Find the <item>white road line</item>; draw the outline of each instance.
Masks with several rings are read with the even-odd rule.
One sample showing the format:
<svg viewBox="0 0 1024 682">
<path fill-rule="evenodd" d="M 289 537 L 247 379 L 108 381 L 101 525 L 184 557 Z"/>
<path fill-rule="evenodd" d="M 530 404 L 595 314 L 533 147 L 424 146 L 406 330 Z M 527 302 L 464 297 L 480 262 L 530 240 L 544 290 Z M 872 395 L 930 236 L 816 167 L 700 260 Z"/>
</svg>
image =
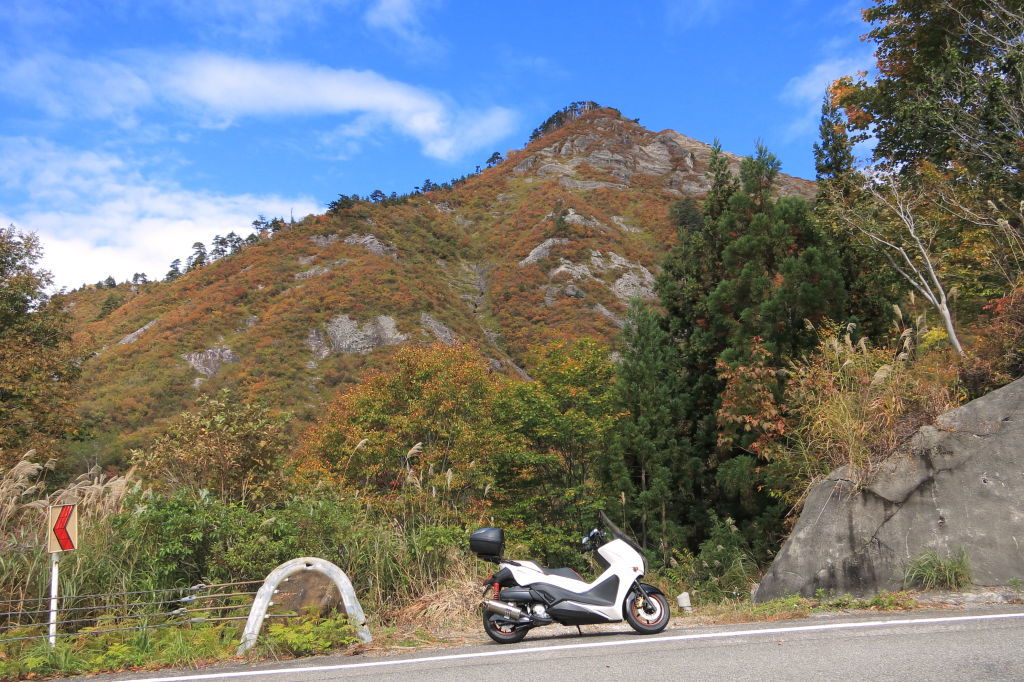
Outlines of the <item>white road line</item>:
<svg viewBox="0 0 1024 682">
<path fill-rule="evenodd" d="M 183 682 L 191 680 L 211 680 L 287 674 L 408 665 L 422 663 L 529 654 L 539 655 L 547 652 L 606 647 L 631 646 L 677 641 L 726 638 L 813 631 L 855 629 L 908 625 L 920 625 L 975 621 L 1024 618 L 1024 612 L 1017 613 L 891 620 L 882 620 L 770 628 L 652 637 L 637 637 L 633 639 L 511 649 L 505 648 L 497 650 L 472 653 L 357 663 L 272 669 L 268 670 L 244 671 L 165 677 L 136 678 L 127 682 Z"/>
</svg>

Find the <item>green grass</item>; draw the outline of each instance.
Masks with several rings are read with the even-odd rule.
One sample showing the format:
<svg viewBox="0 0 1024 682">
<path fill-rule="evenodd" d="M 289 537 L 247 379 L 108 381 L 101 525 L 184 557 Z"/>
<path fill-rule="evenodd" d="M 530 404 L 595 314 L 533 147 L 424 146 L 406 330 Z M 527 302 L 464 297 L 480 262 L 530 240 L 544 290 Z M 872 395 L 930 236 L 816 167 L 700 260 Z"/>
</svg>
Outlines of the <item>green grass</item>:
<svg viewBox="0 0 1024 682">
<path fill-rule="evenodd" d="M 45 676 L 63 676 L 138 669 L 153 669 L 163 667 L 194 667 L 203 662 L 233 658 L 240 641 L 241 631 L 238 623 L 222 623 L 217 625 L 201 624 L 127 632 L 87 634 L 58 639 L 57 645 L 51 649 L 46 639 L 0 644 L 0 680 L 14 680 Z M 258 658 L 280 658 L 325 653 L 358 642 L 354 629 L 342 615 L 325 617 L 296 617 L 284 622 L 269 623 L 265 628 L 252 655 Z M 4 636 L 13 637 L 42 633 L 41 627 L 5 632 Z"/>
<path fill-rule="evenodd" d="M 0 644 L 0 680 L 12 680 L 43 676 L 71 675 L 167 666 L 191 666 L 200 660 L 232 657 L 241 637 L 237 626 L 227 625 L 218 627 L 196 626 L 127 632 L 92 634 L 85 632 L 77 636 L 59 638 L 55 647 L 51 649 L 45 639 Z M 12 637 L 36 633 L 27 631 L 16 630 L 3 633 Z"/>
<path fill-rule="evenodd" d="M 938 589 L 961 590 L 972 584 L 972 574 L 969 561 L 966 552 L 962 548 L 945 558 L 940 557 L 936 550 L 927 550 L 907 564 L 904 574 L 904 587 L 915 587 L 927 590 Z"/>
</svg>

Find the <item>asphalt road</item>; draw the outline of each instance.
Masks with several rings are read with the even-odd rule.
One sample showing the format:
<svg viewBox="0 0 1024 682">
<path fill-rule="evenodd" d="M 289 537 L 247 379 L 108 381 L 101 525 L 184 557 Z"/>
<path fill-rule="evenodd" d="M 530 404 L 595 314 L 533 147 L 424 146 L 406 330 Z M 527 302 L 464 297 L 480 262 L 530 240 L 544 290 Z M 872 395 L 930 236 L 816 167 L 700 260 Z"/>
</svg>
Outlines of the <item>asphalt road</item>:
<svg viewBox="0 0 1024 682">
<path fill-rule="evenodd" d="M 821 616 L 805 620 L 710 627 L 673 627 L 658 635 L 641 637 L 624 628 L 577 636 L 576 631 L 556 626 L 533 631 L 520 645 L 487 644 L 394 656 L 343 656 L 319 657 L 279 663 L 225 666 L 192 672 L 165 671 L 143 675 L 97 676 L 89 680 L 146 680 L 150 682 L 186 680 L 227 680 L 231 681 L 414 680 L 421 682 L 486 679 L 575 680 L 643 679 L 648 680 L 796 680 L 830 678 L 849 680 L 1019 680 L 1024 679 L 1024 609 L 1007 606 L 956 611 Z"/>
</svg>

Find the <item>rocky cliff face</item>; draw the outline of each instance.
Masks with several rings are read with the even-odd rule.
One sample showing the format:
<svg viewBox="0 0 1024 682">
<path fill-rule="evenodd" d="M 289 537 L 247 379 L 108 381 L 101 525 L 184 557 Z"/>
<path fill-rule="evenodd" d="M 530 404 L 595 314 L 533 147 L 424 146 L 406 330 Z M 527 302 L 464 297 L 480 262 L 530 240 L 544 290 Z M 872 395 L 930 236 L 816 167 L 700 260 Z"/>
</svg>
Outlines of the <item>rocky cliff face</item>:
<svg viewBox="0 0 1024 682">
<path fill-rule="evenodd" d="M 1006 585 L 1011 580 L 1024 578 L 1024 378 L 939 417 L 934 425 L 923 427 L 913 438 L 906 452 L 894 455 L 868 484 L 857 491 L 840 468 L 811 489 L 798 523 L 759 586 L 754 599 L 761 601 L 796 593 L 811 597 L 817 589 L 860 595 L 901 587 L 906 563 L 930 548 L 942 556 L 964 549 L 971 563 L 975 584 L 986 586 Z"/>
<path fill-rule="evenodd" d="M 712 149 L 709 145 L 671 130 L 654 133 L 603 109 L 585 116 L 586 130 L 580 130 L 573 123 L 571 135 L 563 137 L 556 133 L 529 147 L 516 157 L 512 171 L 517 176 L 531 175 L 543 178 L 554 178 L 563 186 L 571 189 L 588 190 L 604 188 L 625 189 L 638 182 L 650 183 L 677 197 L 701 195 L 708 191 L 710 184 L 705 172 Z M 779 193 L 814 198 L 815 183 L 790 176 L 781 176 L 778 187 Z M 579 173 L 590 169 L 599 169 L 608 175 L 602 179 L 582 179 Z M 738 175 L 741 156 L 726 153 L 731 169 Z"/>
</svg>

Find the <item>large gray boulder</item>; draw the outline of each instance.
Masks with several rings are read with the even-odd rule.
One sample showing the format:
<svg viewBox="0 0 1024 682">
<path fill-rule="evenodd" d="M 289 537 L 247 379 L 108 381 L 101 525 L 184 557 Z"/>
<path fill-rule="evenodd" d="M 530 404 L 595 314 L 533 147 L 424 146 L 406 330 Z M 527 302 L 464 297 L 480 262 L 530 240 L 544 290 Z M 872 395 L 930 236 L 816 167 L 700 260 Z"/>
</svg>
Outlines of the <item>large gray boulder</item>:
<svg viewBox="0 0 1024 682">
<path fill-rule="evenodd" d="M 974 583 L 987 586 L 1005 585 L 1014 579 L 1024 579 L 1024 378 L 1019 380 L 939 417 L 934 424 L 920 428 L 904 451 L 891 457 L 863 487 L 857 489 L 842 467 L 811 488 L 798 522 L 754 595 L 759 602 L 794 593 L 812 597 L 818 589 L 863 596 L 884 589 L 901 589 L 905 564 L 930 548 L 943 557 L 965 549 L 972 568 Z"/>
</svg>

